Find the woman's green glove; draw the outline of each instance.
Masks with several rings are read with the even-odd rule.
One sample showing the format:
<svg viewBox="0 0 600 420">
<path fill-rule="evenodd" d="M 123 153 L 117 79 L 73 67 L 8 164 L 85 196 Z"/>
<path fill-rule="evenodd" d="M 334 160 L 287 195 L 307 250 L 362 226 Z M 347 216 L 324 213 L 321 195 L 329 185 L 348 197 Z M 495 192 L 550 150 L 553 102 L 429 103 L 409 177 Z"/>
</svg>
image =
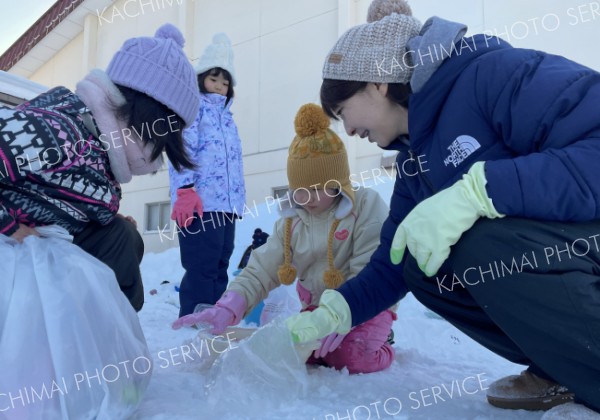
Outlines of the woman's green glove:
<svg viewBox="0 0 600 420">
<path fill-rule="evenodd" d="M 477 162 L 471 168 L 461 179 L 448 188 L 439 192 L 420 203 L 409 213 L 398 227 L 393 240 L 390 252 L 391 261 L 395 264 L 400 264 L 407 246 L 410 252 L 416 260 L 421 270 L 429 277 L 435 275 L 450 253 L 450 247 L 458 242 L 462 234 L 472 227 L 480 217 L 495 218 L 504 216 L 497 212 L 487 194 L 485 186 L 487 182 L 485 177 L 484 162 Z"/>
<path fill-rule="evenodd" d="M 341 294 L 335 290 L 329 289 L 324 292 L 320 299 L 319 306 L 312 312 L 307 311 L 291 317 L 286 320 L 286 324 L 292 335 L 294 343 L 303 343 L 317 340 L 327 336 L 332 333 L 347 334 L 351 328 L 351 315 L 349 306 Z"/>
</svg>

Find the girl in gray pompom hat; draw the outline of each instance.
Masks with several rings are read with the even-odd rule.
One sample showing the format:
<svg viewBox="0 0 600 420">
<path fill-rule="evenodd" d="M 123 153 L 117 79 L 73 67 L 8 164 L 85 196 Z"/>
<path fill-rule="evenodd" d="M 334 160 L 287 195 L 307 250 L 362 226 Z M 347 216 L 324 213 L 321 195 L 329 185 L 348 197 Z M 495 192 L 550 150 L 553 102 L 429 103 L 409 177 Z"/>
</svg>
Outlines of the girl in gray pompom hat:
<svg viewBox="0 0 600 420">
<path fill-rule="evenodd" d="M 364 270 L 337 289 L 323 292 L 318 310 L 289 318 L 288 326 L 297 343 L 348 331 L 412 292 L 417 299 L 484 346 L 508 360 L 528 366 L 524 372 L 498 380 L 487 391 L 489 403 L 507 409 L 548 410 L 543 420 L 566 418 L 597 418 L 600 408 L 600 251 L 596 238 L 600 233 L 600 119 L 596 108 L 600 100 L 600 73 L 562 57 L 528 49 L 514 48 L 500 38 L 484 34 L 465 37 L 467 26 L 432 16 L 421 26 L 404 0 L 375 0 L 369 11 L 369 23 L 353 27 L 341 36 L 325 59 L 320 99 L 329 117 L 341 120 L 347 133 L 375 143 L 383 149 L 398 150 L 397 177 L 388 218 L 381 232 L 381 244 Z"/>
</svg>

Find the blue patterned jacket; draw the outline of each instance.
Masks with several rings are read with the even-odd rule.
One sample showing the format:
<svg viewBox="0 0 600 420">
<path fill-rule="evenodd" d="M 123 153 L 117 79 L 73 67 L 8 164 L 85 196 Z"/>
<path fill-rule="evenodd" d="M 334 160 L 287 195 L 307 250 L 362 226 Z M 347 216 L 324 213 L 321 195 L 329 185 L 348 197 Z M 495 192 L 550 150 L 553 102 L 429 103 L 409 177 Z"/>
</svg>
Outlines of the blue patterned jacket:
<svg viewBox="0 0 600 420">
<path fill-rule="evenodd" d="M 245 197 L 245 187 L 243 169 L 241 141 L 230 109 L 231 101 L 225 106 L 226 97 L 218 94 L 201 94 L 200 110 L 193 124 L 183 132 L 187 152 L 196 166 L 196 170 L 183 169 L 179 172 L 175 170 L 169 162 L 169 171 L 172 205 L 175 201 L 177 189 L 183 186 L 193 184 L 202 200 L 205 212 L 213 211 L 231 213 L 240 216 L 244 213 Z"/>
</svg>

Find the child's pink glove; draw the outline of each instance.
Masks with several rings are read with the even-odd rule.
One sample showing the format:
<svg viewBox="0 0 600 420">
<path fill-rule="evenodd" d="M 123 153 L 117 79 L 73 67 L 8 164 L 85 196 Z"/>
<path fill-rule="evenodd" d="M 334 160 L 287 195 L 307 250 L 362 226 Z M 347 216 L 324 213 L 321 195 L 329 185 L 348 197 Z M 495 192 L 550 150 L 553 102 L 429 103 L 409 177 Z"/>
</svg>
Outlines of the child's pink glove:
<svg viewBox="0 0 600 420">
<path fill-rule="evenodd" d="M 176 220 L 178 225 L 181 227 L 186 227 L 192 223 L 195 212 L 199 217 L 203 217 L 203 204 L 201 199 L 197 193 L 193 188 L 181 188 L 177 190 L 177 198 L 173 206 L 171 217 L 172 220 Z"/>
<path fill-rule="evenodd" d="M 296 288 L 300 301 L 308 307 L 311 303 L 312 299 L 312 295 L 310 291 L 304 287 L 301 283 L 301 280 L 300 280 L 296 282 Z"/>
<path fill-rule="evenodd" d="M 242 319 L 247 307 L 244 297 L 234 291 L 228 291 L 217 302 L 213 308 L 207 309 L 201 312 L 186 315 L 173 322 L 172 329 L 178 329 L 184 326 L 190 326 L 199 323 L 206 323 L 212 325 L 211 334 L 220 334 L 229 326 L 238 324 Z"/>
<path fill-rule="evenodd" d="M 337 349 L 342 342 L 346 335 L 342 334 L 333 333 L 321 339 L 321 346 L 319 349 L 315 350 L 313 354 L 315 358 L 321 358 L 325 357 L 328 353 L 332 352 Z"/>
</svg>

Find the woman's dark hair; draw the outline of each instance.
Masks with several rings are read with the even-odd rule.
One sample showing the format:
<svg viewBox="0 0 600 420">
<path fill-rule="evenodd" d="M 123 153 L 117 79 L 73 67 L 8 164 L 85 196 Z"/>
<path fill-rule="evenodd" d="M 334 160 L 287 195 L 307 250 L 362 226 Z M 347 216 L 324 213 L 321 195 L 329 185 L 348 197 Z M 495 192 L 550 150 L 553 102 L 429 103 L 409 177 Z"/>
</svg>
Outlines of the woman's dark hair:
<svg viewBox="0 0 600 420">
<path fill-rule="evenodd" d="M 197 79 L 199 87 L 201 93 L 211 93 L 206 90 L 204 83 L 204 79 L 209 76 L 217 76 L 222 74 L 225 79 L 229 82 L 229 86 L 228 91 L 226 97 L 226 105 L 234 96 L 233 80 L 231 74 L 226 70 L 219 67 L 216 67 L 199 74 Z"/>
<path fill-rule="evenodd" d="M 196 169 L 194 165 L 187 154 L 184 145 L 182 133 L 185 124 L 182 118 L 169 108 L 156 100 L 141 92 L 121 85 L 116 85 L 126 99 L 126 103 L 116 108 L 116 113 L 118 117 L 128 122 L 128 127 L 142 138 L 144 144 L 153 144 L 151 159 L 153 161 L 161 157 L 161 153 L 165 150 L 172 165 L 178 171 L 183 167 L 190 169 Z"/>
<path fill-rule="evenodd" d="M 365 89 L 369 82 L 348 81 L 343 80 L 324 79 L 321 86 L 320 97 L 322 107 L 326 114 L 331 118 L 337 120 L 340 118 L 335 113 L 340 103 L 350 98 L 359 92 Z M 412 92 L 409 84 L 389 83 L 388 88 L 387 97 L 408 110 L 408 103 L 410 95 Z"/>
</svg>

